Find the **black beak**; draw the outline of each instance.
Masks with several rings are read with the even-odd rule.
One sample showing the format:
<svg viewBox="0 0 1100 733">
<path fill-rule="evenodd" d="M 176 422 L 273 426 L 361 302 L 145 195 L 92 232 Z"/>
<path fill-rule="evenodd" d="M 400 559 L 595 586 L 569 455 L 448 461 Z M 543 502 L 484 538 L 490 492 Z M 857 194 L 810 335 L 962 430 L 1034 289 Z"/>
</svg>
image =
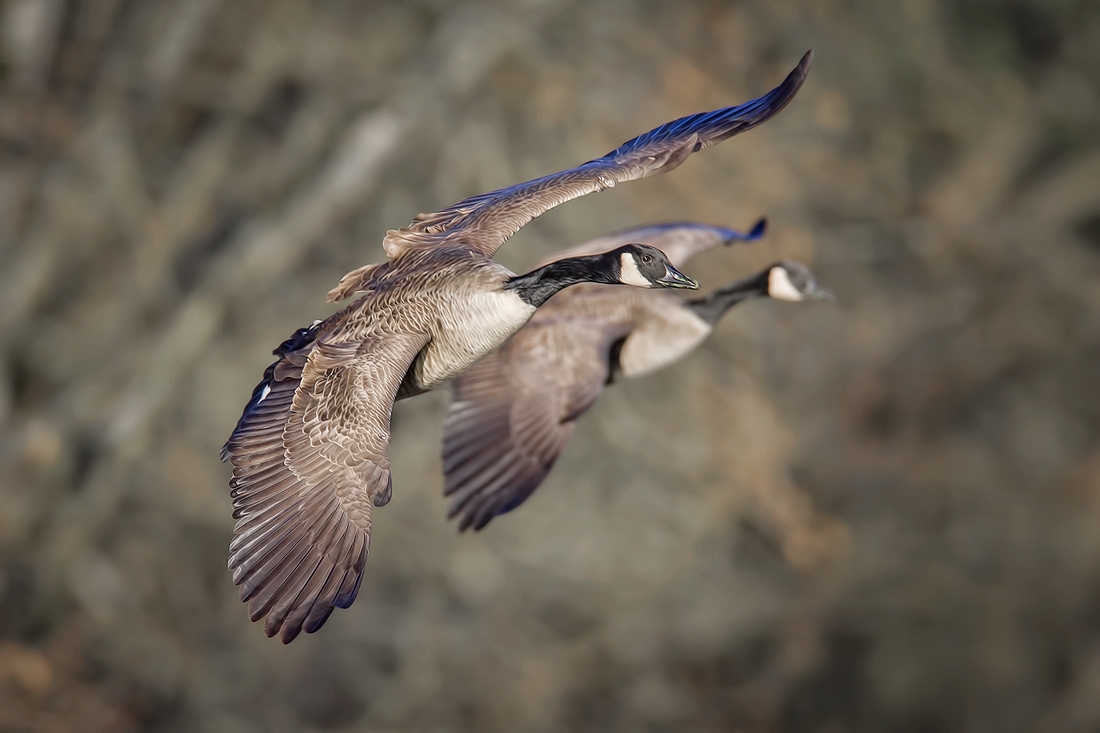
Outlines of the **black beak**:
<svg viewBox="0 0 1100 733">
<path fill-rule="evenodd" d="M 835 302 L 836 298 L 833 292 L 827 289 L 822 287 L 815 282 L 811 287 L 804 295 L 807 299 L 825 300 Z"/>
<path fill-rule="evenodd" d="M 661 287 L 684 289 L 699 289 L 699 285 L 696 281 L 682 273 L 667 263 L 665 275 L 655 282 Z"/>
</svg>

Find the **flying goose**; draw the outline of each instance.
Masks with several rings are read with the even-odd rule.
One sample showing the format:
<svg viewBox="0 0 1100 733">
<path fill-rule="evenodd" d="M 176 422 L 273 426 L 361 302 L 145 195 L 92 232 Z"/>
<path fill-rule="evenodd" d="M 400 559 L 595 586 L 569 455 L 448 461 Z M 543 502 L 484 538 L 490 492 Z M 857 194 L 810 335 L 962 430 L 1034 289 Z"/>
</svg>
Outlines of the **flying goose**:
<svg viewBox="0 0 1100 733">
<path fill-rule="evenodd" d="M 273 352 L 278 359 L 268 367 L 222 452 L 234 468 L 230 485 L 236 521 L 227 562 L 253 622 L 266 616 L 264 631 L 288 644 L 302 631 L 316 632 L 336 607 L 347 608 L 356 597 L 368 550 L 373 506 L 382 506 L 390 499 L 389 422 L 393 401 L 426 392 L 456 377 L 522 327 L 540 305 L 565 286 L 586 282 L 655 287 L 698 287 L 675 269 L 658 249 L 630 242 L 610 252 L 559 260 L 519 277 L 491 259 L 498 248 L 529 220 L 573 198 L 677 167 L 692 153 L 754 127 L 780 111 L 802 86 L 812 56 L 808 52 L 781 85 L 767 94 L 742 105 L 684 117 L 643 134 L 602 157 L 572 169 L 469 198 L 440 211 L 417 216 L 407 228 L 388 232 L 382 243 L 390 259 L 349 272 L 328 295 L 333 302 L 362 295 L 329 318 L 299 330 Z"/>
<path fill-rule="evenodd" d="M 780 261 L 752 276 L 722 286 L 703 298 L 686 300 L 667 294 L 584 285 L 559 294 L 542 307 L 518 333 L 452 383 L 453 398 L 443 430 L 444 495 L 452 497 L 447 518 L 460 515 L 459 530 L 482 529 L 494 516 L 514 510 L 543 482 L 568 440 L 578 418 L 591 408 L 606 385 L 618 376 L 635 377 L 674 363 L 700 344 L 727 310 L 749 298 L 765 297 L 792 301 L 831 297 L 803 264 Z M 643 241 L 664 250 L 676 267 L 695 254 L 720 243 L 758 239 L 765 229 L 763 220 L 747 235 L 701 224 L 670 224 L 633 229 L 587 243 L 558 256 L 601 251 L 625 241 Z"/>
</svg>

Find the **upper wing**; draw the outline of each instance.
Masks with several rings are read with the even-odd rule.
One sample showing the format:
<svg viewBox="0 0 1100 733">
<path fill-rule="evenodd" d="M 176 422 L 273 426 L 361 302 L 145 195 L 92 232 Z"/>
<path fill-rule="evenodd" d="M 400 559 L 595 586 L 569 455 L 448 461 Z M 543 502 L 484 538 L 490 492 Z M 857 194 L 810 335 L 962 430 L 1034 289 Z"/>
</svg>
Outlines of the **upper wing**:
<svg viewBox="0 0 1100 733">
<path fill-rule="evenodd" d="M 761 218 L 748 233 L 731 229 L 694 222 L 681 222 L 657 224 L 633 228 L 600 237 L 558 252 L 541 262 L 540 266 L 563 259 L 604 253 L 628 243 L 635 242 L 651 245 L 665 253 L 674 267 L 681 268 L 694 256 L 714 246 L 739 241 L 756 241 L 764 235 L 767 221 Z"/>
<path fill-rule="evenodd" d="M 508 512 L 523 502 L 543 481 L 570 437 L 576 420 L 594 404 L 609 375 L 609 347 L 626 327 L 593 328 L 588 321 L 565 317 L 529 324 L 496 352 L 489 355 L 452 383 L 453 398 L 444 426 L 443 444 L 444 494 L 453 497 L 447 517 L 461 514 L 459 529 L 484 527 L 494 516 Z"/>
<path fill-rule="evenodd" d="M 813 53 L 807 52 L 796 67 L 781 84 L 766 95 L 741 105 L 688 116 L 668 123 L 637 137 L 604 156 L 568 170 L 495 191 L 470 197 L 441 211 L 417 216 L 407 228 L 388 232 L 383 244 L 392 258 L 410 249 L 425 248 L 460 240 L 463 245 L 491 257 L 503 242 L 533 218 L 566 201 L 625 182 L 673 169 L 691 154 L 764 122 L 785 107 L 803 84 Z"/>
<path fill-rule="evenodd" d="M 303 629 L 309 634 L 320 628 L 335 607 L 348 608 L 356 596 L 368 550 L 372 502 L 382 506 L 390 497 L 390 469 L 387 451 L 390 412 L 396 391 L 409 365 L 428 340 L 424 335 L 388 334 L 353 343 L 310 343 L 307 350 L 287 355 L 271 367 L 225 448 L 234 468 L 231 486 L 236 522 L 228 564 L 253 622 L 266 615 L 265 632 L 289 644 Z"/>
</svg>

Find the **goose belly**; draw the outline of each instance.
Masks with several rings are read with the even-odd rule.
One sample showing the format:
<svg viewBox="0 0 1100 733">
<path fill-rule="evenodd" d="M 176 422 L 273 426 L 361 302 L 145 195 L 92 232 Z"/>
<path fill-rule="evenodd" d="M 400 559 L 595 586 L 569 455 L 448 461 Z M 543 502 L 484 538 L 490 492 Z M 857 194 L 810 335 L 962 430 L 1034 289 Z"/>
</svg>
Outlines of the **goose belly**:
<svg viewBox="0 0 1100 733">
<path fill-rule="evenodd" d="M 431 389 L 461 374 L 483 357 L 500 346 L 529 321 L 536 308 L 522 300 L 513 290 L 495 290 L 476 293 L 440 312 L 435 335 L 422 355 L 416 370 L 417 381 L 422 389 Z"/>
</svg>

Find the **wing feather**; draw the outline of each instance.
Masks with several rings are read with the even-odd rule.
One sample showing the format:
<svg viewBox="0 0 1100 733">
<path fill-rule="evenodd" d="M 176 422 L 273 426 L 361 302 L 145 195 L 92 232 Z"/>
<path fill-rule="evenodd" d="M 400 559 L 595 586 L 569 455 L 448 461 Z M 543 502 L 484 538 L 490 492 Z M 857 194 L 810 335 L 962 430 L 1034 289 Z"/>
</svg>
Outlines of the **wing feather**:
<svg viewBox="0 0 1100 733">
<path fill-rule="evenodd" d="M 300 332 L 276 351 L 281 360 L 269 367 L 223 452 L 235 467 L 230 484 L 236 522 L 228 564 L 253 622 L 265 617 L 265 633 L 289 643 L 303 630 L 311 634 L 323 625 L 335 607 L 349 607 L 357 594 L 369 546 L 372 500 L 380 506 L 390 489 L 388 449 L 390 409 L 405 372 L 428 338 L 419 334 L 377 334 L 358 342 L 331 344 Z"/>
<path fill-rule="evenodd" d="M 448 518 L 459 516 L 459 530 L 483 528 L 493 517 L 518 507 L 544 480 L 572 434 L 575 420 L 593 404 L 607 380 L 609 346 L 618 335 L 618 324 L 592 329 L 571 328 L 577 321 L 548 320 L 522 330 L 500 349 L 486 357 L 453 383 L 453 400 L 444 425 L 443 453 L 444 495 L 451 497 Z M 532 353 L 544 357 L 533 361 Z"/>
<path fill-rule="evenodd" d="M 628 243 L 635 242 L 651 245 L 663 251 L 675 268 L 681 268 L 693 257 L 715 246 L 737 242 L 753 242 L 763 237 L 766 229 L 766 221 L 760 218 L 748 232 L 694 222 L 673 222 L 642 226 L 623 230 L 587 241 L 574 247 L 559 251 L 539 263 L 540 266 L 563 259 L 604 253 Z"/>
<path fill-rule="evenodd" d="M 804 83 L 813 53 L 808 51 L 782 83 L 767 94 L 741 105 L 690 115 L 662 125 L 629 141 L 604 156 L 571 169 L 494 191 L 470 197 L 440 211 L 418 215 L 407 228 L 388 232 L 383 244 L 392 259 L 410 250 L 453 244 L 472 249 L 489 257 L 510 237 L 530 220 L 567 201 L 629 181 L 671 170 L 679 165 L 691 154 L 759 125 L 776 114 L 788 104 Z"/>
</svg>

